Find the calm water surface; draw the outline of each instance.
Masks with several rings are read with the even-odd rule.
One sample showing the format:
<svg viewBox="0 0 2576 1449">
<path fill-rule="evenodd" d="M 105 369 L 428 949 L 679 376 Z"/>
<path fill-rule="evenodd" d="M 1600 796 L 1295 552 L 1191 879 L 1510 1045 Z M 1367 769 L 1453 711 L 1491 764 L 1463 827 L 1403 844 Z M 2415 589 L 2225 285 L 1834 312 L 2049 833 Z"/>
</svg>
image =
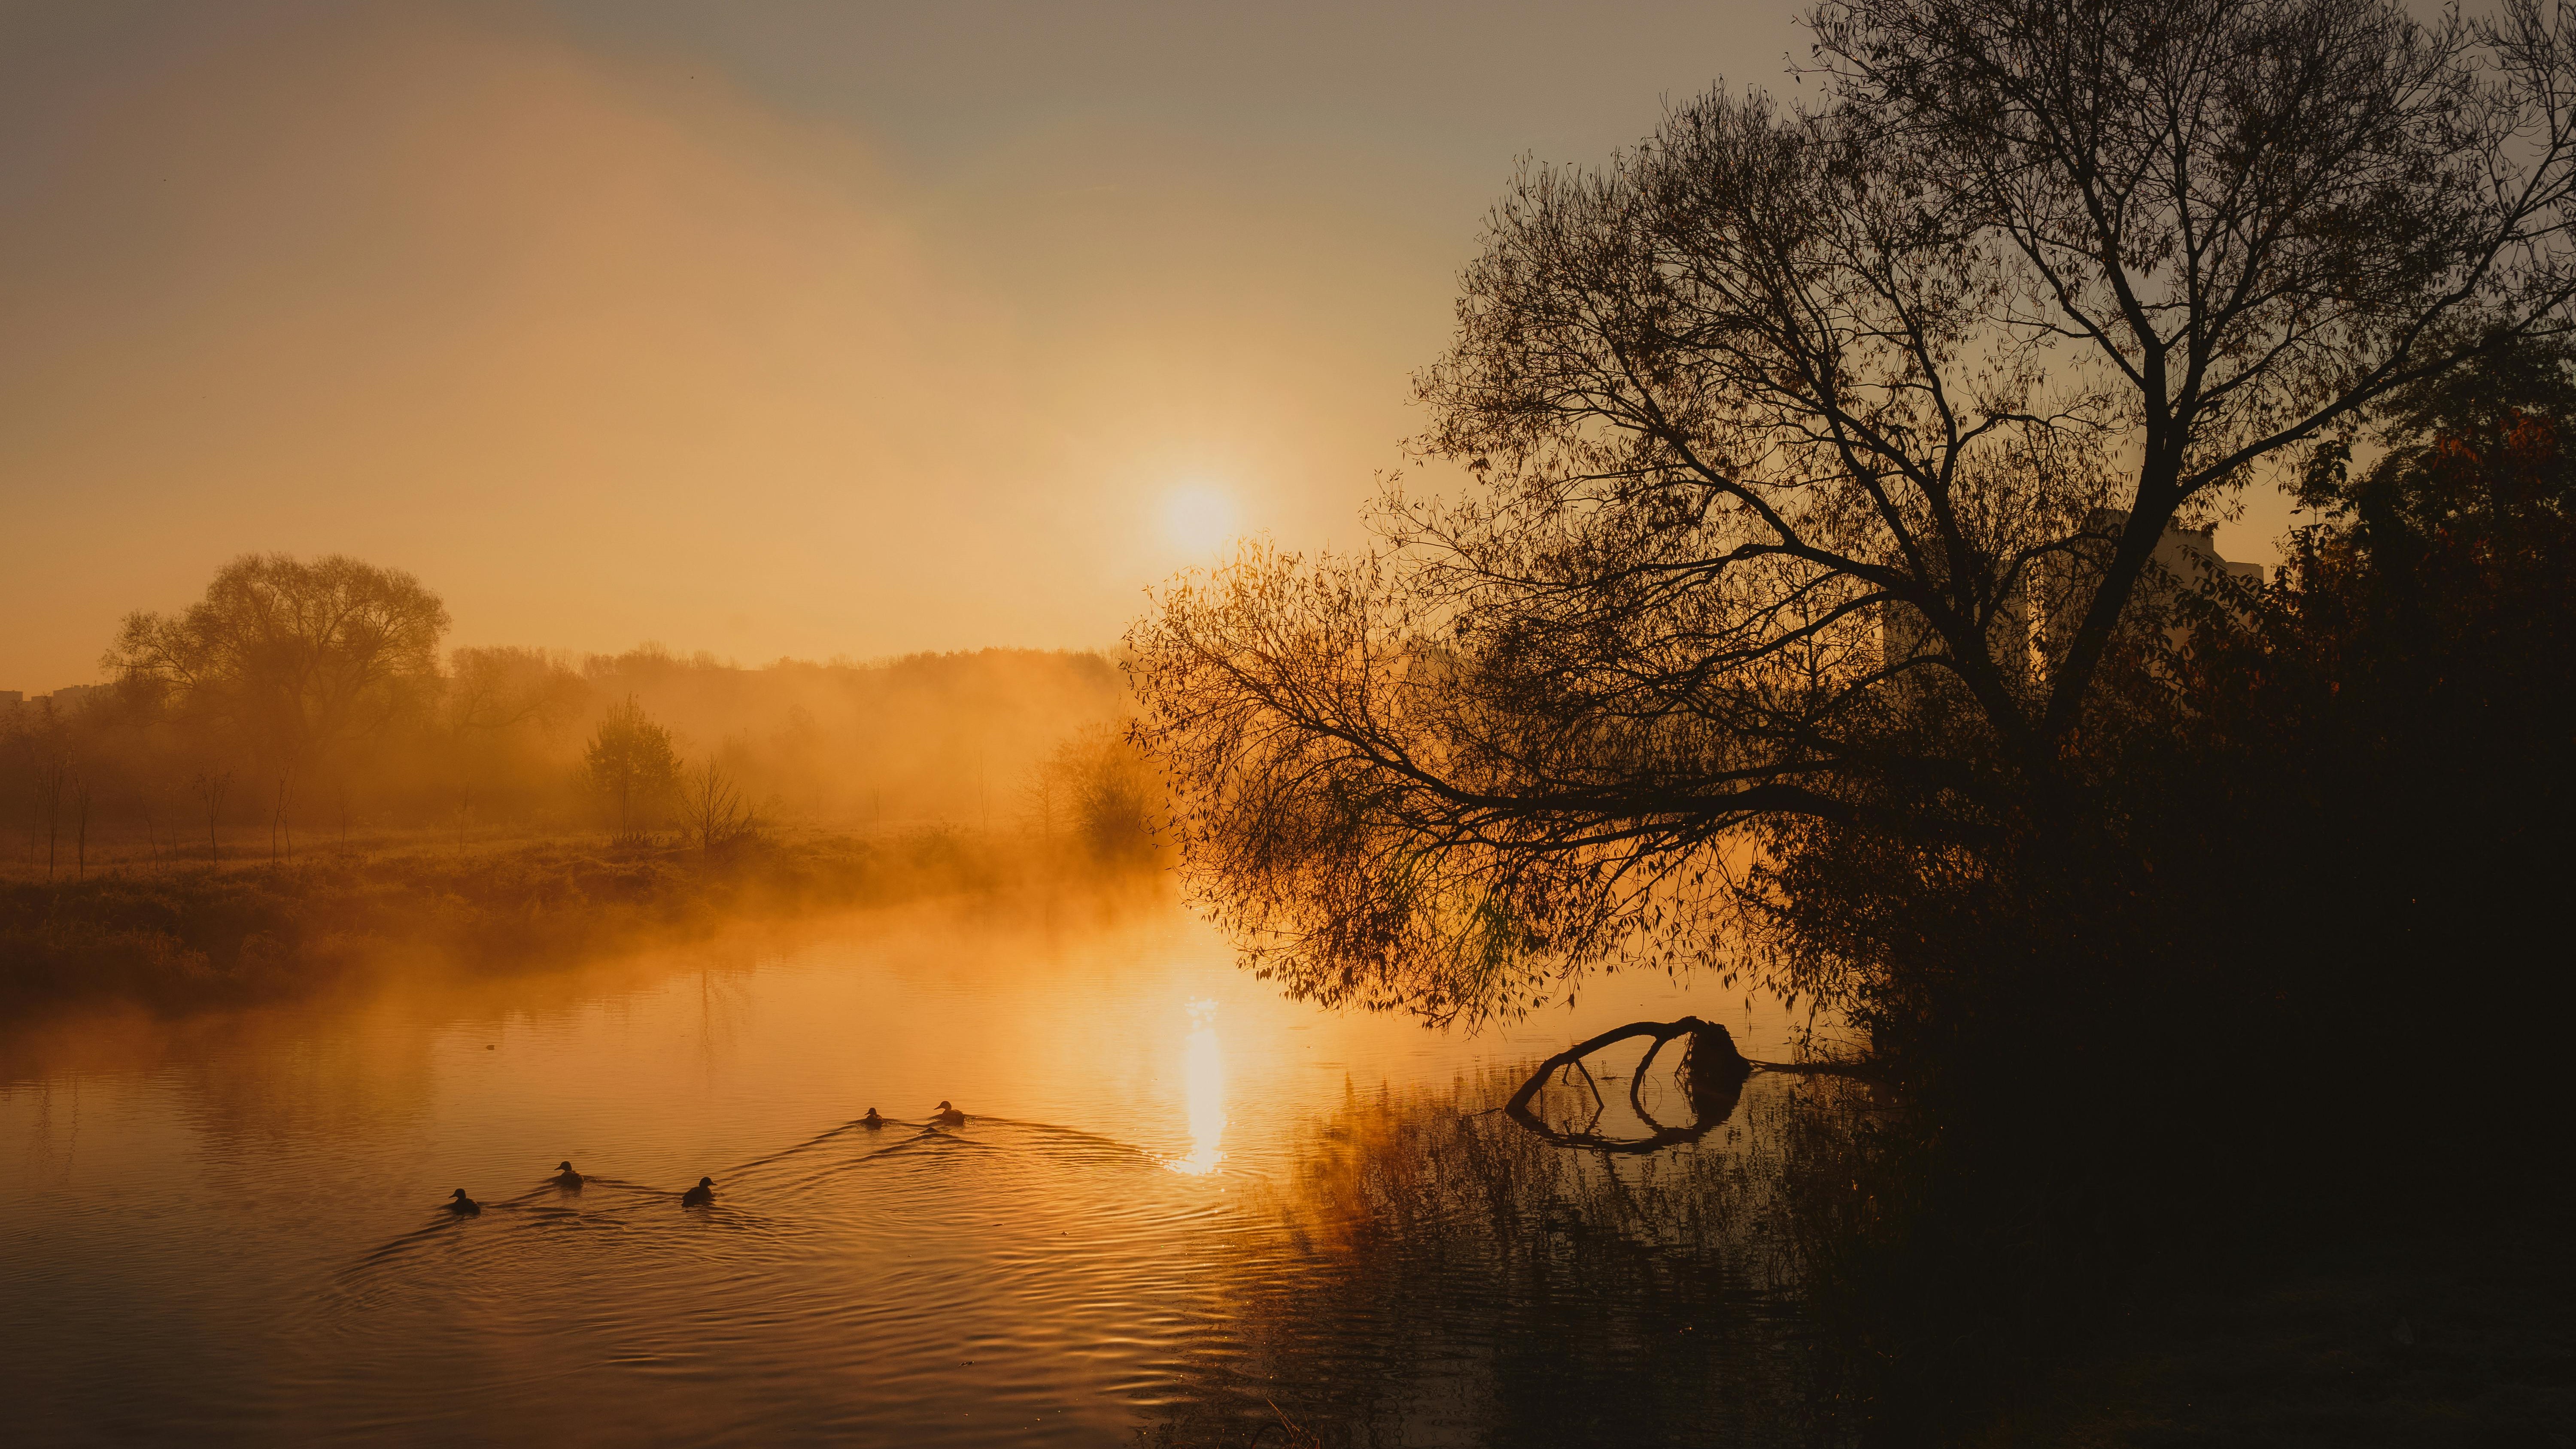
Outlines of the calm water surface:
<svg viewBox="0 0 2576 1449">
<path fill-rule="evenodd" d="M 1272 1424 L 1351 1444 L 1549 1443 L 1617 1429 L 1632 1442 L 1759 1442 L 1796 1372 L 1794 1305 L 1724 1238 L 1735 1129 L 1650 1158 L 1613 1161 L 1536 1144 L 1495 1116 L 1461 1119 L 1516 1068 L 1614 1023 L 1693 1012 L 1727 1023 L 1752 1057 L 1787 1056 L 1795 1019 L 1775 1001 L 1649 974 L 1603 980 L 1568 1009 L 1478 1036 L 1285 1003 L 1177 909 L 1126 912 L 925 910 L 567 970 L 178 1023 L 88 1018 L 0 1036 L 0 1363 L 15 1442 L 474 1442 L 1243 1443 Z M 718 1183 L 713 1209 L 683 1209 L 676 1196 L 703 1173 Z M 942 1097 L 974 1115 L 963 1129 L 922 1130 Z M 578 1195 L 544 1185 L 564 1157 L 593 1178 Z M 460 1185 L 487 1207 L 453 1221 L 436 1204 Z M 1755 1113 L 1785 1079 L 1757 1077 L 1739 1113 Z M 898 1122 L 875 1132 L 850 1125 L 871 1105 Z"/>
</svg>

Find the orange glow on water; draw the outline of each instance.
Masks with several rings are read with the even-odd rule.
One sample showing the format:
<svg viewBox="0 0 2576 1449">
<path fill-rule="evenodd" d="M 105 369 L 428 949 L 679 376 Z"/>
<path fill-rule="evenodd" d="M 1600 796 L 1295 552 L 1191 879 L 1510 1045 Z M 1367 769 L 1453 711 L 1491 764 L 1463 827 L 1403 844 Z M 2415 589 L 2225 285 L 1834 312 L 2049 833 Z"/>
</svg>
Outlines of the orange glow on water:
<svg viewBox="0 0 2576 1449">
<path fill-rule="evenodd" d="M 685 1431 L 797 1443 L 822 1403 L 847 1421 L 928 1425 L 906 1444 L 1021 1442 L 949 1435 L 939 1425 L 981 1426 L 1005 1392 L 1086 1442 L 1127 1439 L 1134 1402 L 1097 1391 L 1105 1373 L 1165 1394 L 1196 1393 L 1173 1366 L 1232 1354 L 1242 1293 L 1338 1311 L 1304 1251 L 1232 1256 L 1285 1203 L 1329 1251 L 1373 1185 L 1357 1176 L 1402 1109 L 1625 1020 L 1723 1013 L 1753 1056 L 1786 1056 L 1795 1024 L 1779 1005 L 1691 994 L 1659 972 L 1604 979 L 1580 1005 L 1476 1035 L 1293 1002 L 1242 970 L 1214 928 L 1165 903 L 1085 922 L 954 901 L 578 961 L 539 975 L 402 974 L 382 990 L 174 1021 L 121 1012 L 63 1016 L 0 1031 L 0 1156 L 31 1189 L 0 1194 L 0 1305 L 35 1303 L 34 1285 L 77 1280 L 95 1291 L 35 1318 L 0 1315 L 0 1348 L 29 1381 L 76 1383 L 62 1413 L 123 1413 L 177 1438 L 211 1400 L 400 1441 L 384 1424 L 462 1426 L 455 1439 L 652 1439 Z M 201 1350 L 212 1325 L 277 1371 L 250 1375 Z M 718 1185 L 714 1216 L 682 1215 L 675 1193 L 707 1173 Z M 967 1106 L 966 1126 L 922 1135 L 918 1115 L 944 1096 Z M 169 1282 L 197 1285 L 187 1313 L 133 1312 Z M 460 1185 L 487 1207 L 463 1227 L 435 1207 Z M 79 1439 L 39 1401 L 29 1443 Z M 565 1158 L 592 1179 L 568 1199 L 548 1181 Z M 706 1375 L 629 1373 L 628 1363 L 701 1364 Z M 897 1122 L 870 1132 L 852 1121 L 872 1103 Z M 829 1398 L 772 1391 L 797 1380 Z"/>
<path fill-rule="evenodd" d="M 1191 1152 L 1171 1164 L 1175 1171 L 1190 1175 L 1214 1173 L 1224 1161 L 1222 1146 L 1226 1123 L 1223 1045 L 1214 1024 L 1218 1002 L 1207 998 L 1190 1002 L 1191 1029 L 1186 1040 L 1183 1072 Z"/>
</svg>

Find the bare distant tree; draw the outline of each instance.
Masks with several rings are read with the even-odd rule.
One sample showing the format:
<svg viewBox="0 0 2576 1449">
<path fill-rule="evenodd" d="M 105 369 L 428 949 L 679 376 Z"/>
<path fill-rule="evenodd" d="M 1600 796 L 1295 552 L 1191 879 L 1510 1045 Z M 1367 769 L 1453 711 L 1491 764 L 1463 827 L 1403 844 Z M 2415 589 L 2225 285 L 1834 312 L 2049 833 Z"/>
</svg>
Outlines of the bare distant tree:
<svg viewBox="0 0 2576 1449">
<path fill-rule="evenodd" d="M 57 757 L 47 757 L 38 765 L 37 790 L 45 812 L 46 826 L 46 876 L 50 881 L 56 872 L 62 794 L 70 773 L 68 763 Z"/>
<path fill-rule="evenodd" d="M 453 652 L 445 685 L 444 710 L 446 726 L 456 733 L 495 732 L 526 724 L 556 727 L 579 711 L 588 688 L 579 673 L 557 657 L 537 648 L 460 648 Z"/>
<path fill-rule="evenodd" d="M 732 848 L 760 834 L 761 822 L 744 797 L 737 783 L 713 755 L 702 764 L 686 771 L 682 795 L 682 825 L 689 836 L 695 839 L 702 851 L 712 853 Z"/>
<path fill-rule="evenodd" d="M 2576 179 L 2576 41 L 2562 12 L 2511 0 L 2495 22 L 2422 21 L 2386 0 L 1828 0 L 1809 15 L 1823 100 L 1812 112 L 1721 90 L 1675 112 L 1649 141 L 1596 170 L 1525 169 L 1490 218 L 1482 255 L 1465 271 L 1454 345 L 1417 383 L 1431 420 L 1419 445 L 1478 481 L 1454 503 L 1387 496 L 1375 554 L 1307 563 L 1262 552 L 1168 591 L 1128 637 L 1145 741 L 1173 773 L 1192 881 L 1269 969 L 1301 993 L 1446 1016 L 1530 1007 L 1586 964 L 1628 950 L 1709 951 L 1708 909 L 1742 897 L 1729 870 L 1812 827 L 1962 843 L 2080 817 L 2098 672 L 2168 524 L 2212 516 L 2284 449 L 2352 425 L 2381 397 L 2486 353 L 2567 330 L 2566 211 Z M 2034 659 L 2032 614 L 2066 644 Z"/>
<path fill-rule="evenodd" d="M 204 808 L 209 831 L 210 862 L 220 865 L 220 846 L 218 830 L 221 809 L 232 779 L 232 771 L 207 769 L 197 772 L 192 778 L 192 788 Z"/>
<path fill-rule="evenodd" d="M 92 801 L 92 787 L 87 775 L 75 772 L 72 777 L 72 785 L 75 801 L 76 877 L 86 879 L 86 836 Z"/>
<path fill-rule="evenodd" d="M 1042 840 L 1052 840 L 1065 809 L 1066 778 L 1057 761 L 1049 757 L 1030 767 L 1017 792 L 1024 826 Z"/>
</svg>

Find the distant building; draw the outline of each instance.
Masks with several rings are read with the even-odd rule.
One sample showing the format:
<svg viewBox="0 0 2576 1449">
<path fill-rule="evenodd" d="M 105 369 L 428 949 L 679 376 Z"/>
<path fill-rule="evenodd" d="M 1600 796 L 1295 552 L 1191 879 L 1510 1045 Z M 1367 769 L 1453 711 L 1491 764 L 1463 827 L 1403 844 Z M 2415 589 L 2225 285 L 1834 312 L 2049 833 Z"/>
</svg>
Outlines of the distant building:
<svg viewBox="0 0 2576 1449">
<path fill-rule="evenodd" d="M 41 716 L 47 712 L 60 717 L 80 712 L 99 702 L 113 692 L 115 686 L 108 684 L 64 686 L 47 695 L 29 696 L 18 690 L 0 691 L 0 720 Z"/>
<path fill-rule="evenodd" d="M 2044 680 L 2071 645 L 2129 515 L 2120 510 L 2092 510 L 2071 549 L 2041 559 L 1997 610 L 1987 627 L 1991 651 L 2008 687 L 2018 691 Z M 2132 599 L 2152 607 L 2198 592 L 2214 578 L 2261 586 L 2267 574 L 2262 565 L 2225 560 L 2214 548 L 2214 527 L 2192 528 L 2169 524 L 2151 555 Z M 1891 603 L 1880 608 L 1882 665 L 1891 669 L 1911 659 L 1941 654 L 1943 646 L 1922 614 L 1911 606 Z M 2176 625 L 2167 631 L 2177 645 L 2189 633 Z"/>
<path fill-rule="evenodd" d="M 2096 509 L 2089 516 L 2073 550 L 2044 559 L 2030 579 L 2035 663 L 2043 675 L 2065 658 L 2129 516 L 2124 510 Z M 2267 576 L 2262 565 L 2225 560 L 2214 548 L 2214 525 L 2192 528 L 2168 524 L 2142 571 L 2130 606 L 2161 614 L 2182 597 L 2198 594 L 2221 580 L 2259 588 Z M 2169 623 L 2166 634 L 2177 646 L 2188 637 L 2188 628 Z"/>
</svg>

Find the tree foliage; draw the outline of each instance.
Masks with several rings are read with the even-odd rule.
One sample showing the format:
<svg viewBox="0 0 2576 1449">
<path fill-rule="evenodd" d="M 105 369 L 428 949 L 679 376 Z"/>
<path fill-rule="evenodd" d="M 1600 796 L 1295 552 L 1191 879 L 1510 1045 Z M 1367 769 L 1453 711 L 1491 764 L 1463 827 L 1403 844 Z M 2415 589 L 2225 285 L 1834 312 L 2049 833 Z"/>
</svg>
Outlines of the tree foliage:
<svg viewBox="0 0 2576 1449">
<path fill-rule="evenodd" d="M 1166 806 L 1151 766 L 1115 726 L 1098 725 L 1077 731 L 1057 744 L 1029 775 L 1022 792 L 1027 817 L 1041 834 L 1050 834 L 1059 822 L 1069 826 L 1094 858 L 1105 862 L 1138 860 L 1152 856 L 1156 829 Z"/>
<path fill-rule="evenodd" d="M 298 774 L 429 704 L 440 682 L 437 646 L 450 621 L 443 602 L 409 574 L 334 554 L 306 562 L 284 554 L 244 555 L 219 570 L 200 601 L 175 616 L 142 611 L 129 615 L 103 664 L 131 686 L 160 695 L 181 716 L 230 736 L 277 773 Z"/>
<path fill-rule="evenodd" d="M 1823 102 L 1811 110 L 1718 90 L 1674 112 L 1650 140 L 1597 169 L 1524 168 L 1494 212 L 1463 282 L 1454 344 L 1417 382 L 1430 421 L 1419 446 L 1476 480 L 1456 499 L 1384 498 L 1373 554 L 1308 562 L 1261 551 L 1167 590 L 1129 638 L 1146 742 L 1172 772 L 1192 880 L 1260 961 L 1300 993 L 1449 1017 L 1533 1006 L 1586 966 L 1627 951 L 1700 959 L 1720 950 L 1712 910 L 1778 907 L 1803 851 L 1858 841 L 1973 875 L 1999 848 L 2076 831 L 2124 728 L 2110 674 L 2140 661 L 2152 553 L 2170 525 L 2215 517 L 2258 472 L 2469 362 L 2561 335 L 2575 278 L 2563 236 L 2576 156 L 2565 19 L 2517 0 L 2493 23 L 2421 22 L 2386 0 L 1837 0 L 1810 14 Z"/>
<path fill-rule="evenodd" d="M 681 769 L 669 729 L 653 721 L 632 696 L 607 710 L 582 756 L 584 774 L 594 792 L 615 810 L 620 840 L 634 840 L 641 832 L 639 812 L 653 811 L 669 796 L 679 781 Z"/>
</svg>

